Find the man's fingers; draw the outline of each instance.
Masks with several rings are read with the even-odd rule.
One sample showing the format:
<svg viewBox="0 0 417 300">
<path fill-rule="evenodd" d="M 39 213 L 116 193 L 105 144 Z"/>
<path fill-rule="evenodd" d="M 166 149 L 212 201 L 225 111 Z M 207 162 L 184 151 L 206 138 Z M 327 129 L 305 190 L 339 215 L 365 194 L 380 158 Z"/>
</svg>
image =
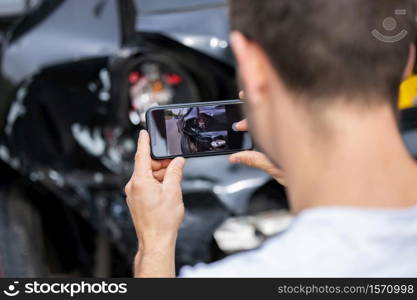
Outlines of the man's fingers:
<svg viewBox="0 0 417 300">
<path fill-rule="evenodd" d="M 147 176 L 152 175 L 152 160 L 150 154 L 150 141 L 149 136 L 146 130 L 141 130 L 139 137 L 137 151 L 135 157 L 135 166 L 134 175 L 137 176 Z"/>
<path fill-rule="evenodd" d="M 263 153 L 255 151 L 244 151 L 242 152 L 236 153 L 230 156 L 230 162 L 233 163 L 240 163 L 248 166 L 253 168 L 257 168 L 262 170 L 266 172 L 272 167 L 273 167 L 269 160 L 268 159 Z"/>
<path fill-rule="evenodd" d="M 163 160 L 157 161 L 152 161 L 152 169 L 154 178 L 158 180 L 160 182 L 162 182 L 164 178 L 166 173 L 166 169 L 169 165 L 171 163 L 172 159 L 167 159 Z"/>
<path fill-rule="evenodd" d="M 162 169 L 162 162 L 158 160 L 152 160 L 151 165 L 153 171 L 156 171 Z"/>
<path fill-rule="evenodd" d="M 166 160 L 152 160 L 152 168 L 153 172 L 166 168 L 170 163 L 173 160 L 169 159 L 164 159 Z"/>
<path fill-rule="evenodd" d="M 241 100 L 245 100 L 246 98 L 245 99 L 245 95 L 244 91 L 240 91 L 239 94 L 239 99 Z"/>
<path fill-rule="evenodd" d="M 245 119 L 241 121 L 233 124 L 232 127 L 235 131 L 248 131 L 249 127 L 248 129 L 248 124 L 246 119 Z"/>
<path fill-rule="evenodd" d="M 167 168 L 172 161 L 172 159 L 164 159 L 166 160 L 162 160 L 162 166 L 163 168 Z"/>
<path fill-rule="evenodd" d="M 126 185 L 124 189 L 125 194 L 126 196 L 130 193 L 131 187 L 131 180 L 129 180 L 129 181 Z"/>
<path fill-rule="evenodd" d="M 164 169 L 156 170 L 158 171 L 153 171 L 153 174 L 154 178 L 160 182 L 163 182 L 166 172 L 166 171 L 165 167 Z"/>
<path fill-rule="evenodd" d="M 284 171 L 274 166 L 270 161 L 263 153 L 255 151 L 244 151 L 231 155 L 229 159 L 231 163 L 240 163 L 246 165 L 250 167 L 259 169 L 270 175 L 276 179 L 281 185 L 286 185 L 285 180 L 285 176 Z"/>
<path fill-rule="evenodd" d="M 233 130 L 238 131 L 248 131 L 249 129 L 249 127 L 246 119 L 243 120 L 239 122 L 237 122 L 232 125 Z M 240 91 L 239 94 L 240 101 L 241 100 L 245 100 L 245 95 L 244 91 Z"/>
<path fill-rule="evenodd" d="M 185 165 L 185 159 L 181 157 L 177 157 L 170 163 L 166 170 L 165 177 L 163 181 L 163 185 L 164 189 L 169 190 L 175 191 L 175 189 L 180 189 L 180 186 L 183 174 L 183 170 Z"/>
</svg>

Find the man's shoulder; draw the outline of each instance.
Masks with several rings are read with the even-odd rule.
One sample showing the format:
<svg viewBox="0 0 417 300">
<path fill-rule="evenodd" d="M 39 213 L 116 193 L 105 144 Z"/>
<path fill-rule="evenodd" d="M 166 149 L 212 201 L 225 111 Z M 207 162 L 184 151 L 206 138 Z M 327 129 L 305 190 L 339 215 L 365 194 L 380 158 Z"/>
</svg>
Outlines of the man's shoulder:
<svg viewBox="0 0 417 300">
<path fill-rule="evenodd" d="M 305 212 L 299 215 L 285 232 L 269 239 L 260 249 L 231 256 L 221 261 L 208 265 L 199 265 L 194 268 L 187 268 L 182 275 L 197 277 L 240 277 L 244 276 L 257 277 L 296 277 L 361 276 L 386 274 L 393 276 L 397 274 L 417 274 L 417 262 L 411 268 L 410 261 L 417 249 L 417 240 L 410 238 L 417 233 L 417 209 L 393 212 L 385 211 L 369 211 L 325 208 Z M 403 256 L 398 257 L 397 244 L 402 246 Z M 397 243 L 392 243 L 392 239 L 396 239 Z"/>
<path fill-rule="evenodd" d="M 313 232 L 303 232 L 303 228 L 291 229 L 267 240 L 262 247 L 251 251 L 244 252 L 230 256 L 220 261 L 210 264 L 199 264 L 193 267 L 184 267 L 180 275 L 187 277 L 247 277 L 286 277 L 297 276 L 304 273 L 309 269 L 313 270 L 323 263 L 323 259 L 330 257 L 328 252 L 335 251 L 334 246 L 330 246 L 330 237 L 327 238 Z"/>
</svg>

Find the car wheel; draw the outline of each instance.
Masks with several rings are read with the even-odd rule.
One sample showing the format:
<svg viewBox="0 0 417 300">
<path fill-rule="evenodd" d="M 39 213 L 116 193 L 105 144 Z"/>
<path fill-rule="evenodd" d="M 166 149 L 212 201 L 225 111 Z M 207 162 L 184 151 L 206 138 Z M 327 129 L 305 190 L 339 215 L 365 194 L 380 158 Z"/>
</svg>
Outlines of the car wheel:
<svg viewBox="0 0 417 300">
<path fill-rule="evenodd" d="M 31 204 L 17 187 L 10 188 L 1 187 L 0 196 L 0 271 L 4 277 L 41 277 L 46 275 L 47 271 L 43 239 L 41 220 L 39 212 Z"/>
</svg>

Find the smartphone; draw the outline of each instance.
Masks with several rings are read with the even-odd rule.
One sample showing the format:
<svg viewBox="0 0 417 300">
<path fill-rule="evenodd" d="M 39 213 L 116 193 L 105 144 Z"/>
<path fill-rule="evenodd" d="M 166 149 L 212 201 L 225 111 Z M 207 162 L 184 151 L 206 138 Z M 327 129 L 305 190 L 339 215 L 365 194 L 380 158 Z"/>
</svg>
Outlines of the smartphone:
<svg viewBox="0 0 417 300">
<path fill-rule="evenodd" d="M 146 114 L 147 126 L 151 141 L 151 153 L 153 158 L 157 160 L 172 158 L 179 156 L 186 157 L 197 157 L 204 156 L 223 155 L 253 149 L 253 142 L 248 132 L 239 132 L 233 129 L 233 124 L 244 119 L 241 112 L 243 104 L 240 100 L 229 100 L 227 101 L 207 102 L 160 106 L 154 107 L 149 109 Z"/>
</svg>

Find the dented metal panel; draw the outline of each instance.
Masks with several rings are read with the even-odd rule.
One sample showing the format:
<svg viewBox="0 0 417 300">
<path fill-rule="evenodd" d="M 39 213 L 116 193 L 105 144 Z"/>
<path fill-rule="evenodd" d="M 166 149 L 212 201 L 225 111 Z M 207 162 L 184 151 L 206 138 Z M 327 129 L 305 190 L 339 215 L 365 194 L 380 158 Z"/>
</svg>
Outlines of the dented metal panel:
<svg viewBox="0 0 417 300">
<path fill-rule="evenodd" d="M 185 95 L 198 95 L 202 98 L 227 99 L 236 93 L 233 70 L 223 62 L 231 62 L 224 37 L 217 36 L 219 31 L 210 31 L 202 44 L 208 51 L 197 52 L 180 38 L 164 34 L 164 25 L 147 27 L 148 34 L 125 35 L 128 25 L 123 21 L 130 18 L 119 14 L 124 11 L 135 12 L 119 7 L 129 1 L 103 0 L 62 0 L 56 1 L 46 0 L 40 7 L 24 18 L 6 38 L 0 59 L 0 116 L 4 116 L 0 121 L 0 158 L 32 183 L 44 187 L 60 201 L 72 208 L 85 219 L 99 232 L 106 234 L 121 252 L 132 255 L 136 250 L 136 239 L 125 201 L 123 187 L 131 175 L 137 135 L 142 125 L 130 123 L 128 112 L 129 107 L 128 76 L 130 69 L 139 58 L 151 54 L 171 68 L 180 68 L 178 72 L 184 80 L 189 80 L 190 87 L 174 87 Z M 257 170 L 229 164 L 226 157 L 209 158 L 189 160 L 185 172 L 183 187 L 185 204 L 187 209 L 178 244 L 178 266 L 210 259 L 214 232 L 228 216 L 246 213 L 251 195 L 271 178 Z M 214 77 L 212 73 L 201 74 L 199 68 L 190 70 L 188 65 L 195 65 L 195 60 L 218 72 Z M 217 10 L 204 10 L 203 14 L 212 15 L 217 14 Z M 191 18 L 188 28 L 192 28 L 196 18 Z M 123 42 L 125 36 L 131 36 L 130 40 Z M 219 50 L 212 56 L 211 48 Z M 214 46 L 213 38 L 219 41 Z"/>
</svg>

